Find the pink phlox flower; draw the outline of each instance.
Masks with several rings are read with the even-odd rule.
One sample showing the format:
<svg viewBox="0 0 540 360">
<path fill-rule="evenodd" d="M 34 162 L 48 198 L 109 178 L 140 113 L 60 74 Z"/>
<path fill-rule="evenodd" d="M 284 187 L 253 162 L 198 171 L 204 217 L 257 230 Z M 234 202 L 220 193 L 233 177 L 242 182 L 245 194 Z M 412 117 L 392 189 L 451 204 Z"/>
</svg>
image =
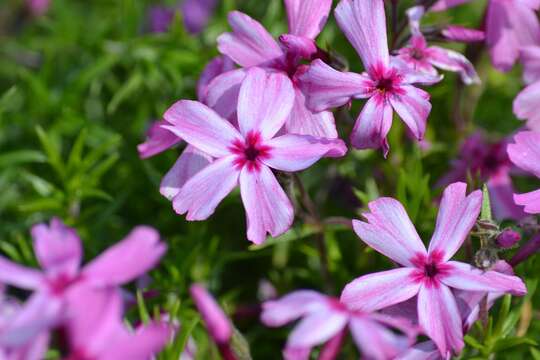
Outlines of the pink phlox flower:
<svg viewBox="0 0 540 360">
<path fill-rule="evenodd" d="M 513 163 L 520 168 L 540 178 L 540 133 L 529 131 L 524 131 L 517 134 L 514 138 L 515 143 L 510 144 L 508 147 L 508 155 Z M 536 214 L 540 213 L 540 189 L 527 193 L 514 195 L 514 201 L 519 205 L 524 206 L 524 212 L 531 214 Z"/>
<path fill-rule="evenodd" d="M 204 321 L 209 334 L 209 335 L 218 346 L 229 345 L 233 332 L 233 328 L 228 318 L 212 296 L 202 285 L 195 284 L 190 287 L 190 294 L 200 314 Z"/>
<path fill-rule="evenodd" d="M 445 70 L 459 73 L 463 82 L 468 85 L 480 83 L 480 80 L 473 66 L 467 58 L 458 52 L 437 46 L 428 46 L 425 38 L 420 29 L 420 22 L 424 12 L 424 6 L 416 6 L 407 11 L 412 36 L 409 45 L 397 51 L 397 56 L 408 64 L 415 71 L 422 72 L 434 76 L 438 74 L 435 67 Z"/>
<path fill-rule="evenodd" d="M 520 220 L 526 215 L 519 206 L 516 205 L 513 199 L 514 189 L 510 175 L 513 167 L 506 150 L 508 143 L 507 139 L 494 142 L 489 141 L 482 132 L 476 132 L 467 138 L 462 145 L 459 154 L 458 158 L 453 161 L 451 170 L 440 179 L 435 186 L 442 187 L 458 181 L 466 181 L 469 174 L 473 176 L 479 176 L 479 180 L 486 183 L 488 187 L 493 212 L 496 219 L 500 220 L 507 219 Z"/>
<path fill-rule="evenodd" d="M 299 85 L 297 78 L 306 65 L 302 65 L 302 60 L 309 60 L 324 56 L 316 44 L 314 40 L 322 30 L 329 15 L 332 0 L 285 0 L 289 29 L 289 33 L 280 35 L 278 43 L 266 29 L 258 22 L 247 15 L 237 11 L 231 12 L 228 17 L 233 32 L 221 34 L 218 39 L 218 48 L 221 53 L 228 56 L 245 69 L 254 66 L 284 73 L 292 80 L 294 92 L 294 101 L 292 110 L 284 125 L 285 132 L 332 138 L 337 138 L 338 134 L 335 125 L 333 114 L 328 111 L 321 111 L 313 112 L 306 107 L 306 98 Z M 234 77 L 235 73 L 231 73 L 229 77 Z M 233 78 L 230 82 L 238 81 Z"/>
<path fill-rule="evenodd" d="M 71 290 L 77 285 L 83 285 L 98 289 L 119 286 L 137 278 L 154 267 L 165 252 L 167 246 L 160 241 L 158 232 L 152 228 L 144 226 L 136 227 L 125 239 L 109 248 L 99 256 L 81 268 L 82 252 L 81 241 L 73 229 L 66 226 L 59 219 L 53 218 L 48 226 L 44 224 L 34 225 L 32 232 L 34 250 L 42 271 L 21 266 L 0 256 L 0 282 L 20 288 L 34 291 L 21 310 L 9 325 L 0 331 L 0 345 L 18 345 L 27 343 L 41 332 L 58 325 L 63 319 L 65 309 L 71 307 L 70 296 Z"/>
<path fill-rule="evenodd" d="M 480 212 L 482 197 L 481 191 L 475 191 L 466 197 L 466 183 L 454 183 L 447 187 L 444 192 L 433 236 L 427 250 L 417 233 L 404 208 L 398 201 L 390 198 L 381 198 L 369 203 L 370 212 L 363 215 L 368 222 L 353 220 L 353 227 L 358 235 L 366 244 L 404 267 L 362 276 L 347 285 L 341 294 L 341 301 L 351 308 L 366 311 L 374 311 L 398 304 L 415 297 L 417 306 L 418 322 L 423 331 L 437 346 L 441 354 L 445 355 L 453 351 L 458 353 L 463 347 L 463 327 L 456 299 L 452 289 L 480 292 L 507 292 L 517 295 L 525 295 L 526 287 L 520 278 L 499 273 L 495 271 L 483 271 L 465 263 L 450 260 L 460 247 L 474 225 Z"/>
<path fill-rule="evenodd" d="M 486 44 L 489 49 L 491 60 L 494 67 L 501 71 L 509 71 L 513 66 L 519 57 L 520 48 L 527 46 L 540 44 L 540 24 L 537 17 L 536 12 L 540 7 L 540 0 L 489 0 L 486 11 L 485 19 Z M 470 2 L 472 0 L 440 0 L 429 10 L 436 11 L 443 11 L 449 8 Z"/>
<path fill-rule="evenodd" d="M 527 85 L 517 96 L 514 100 L 513 105 L 513 113 L 520 119 L 527 120 L 527 127 L 532 130 L 536 131 L 540 131 L 540 46 L 530 46 L 521 48 L 521 61 L 523 64 L 523 76 L 524 80 Z"/>
<path fill-rule="evenodd" d="M 376 313 L 365 312 L 352 309 L 337 299 L 309 290 L 299 290 L 291 293 L 277 300 L 268 301 L 264 303 L 261 319 L 266 326 L 279 327 L 298 319 L 302 319 L 289 336 L 284 351 L 284 357 L 288 360 L 297 360 L 308 359 L 312 348 L 326 343 L 332 345 L 335 341 L 340 348 L 344 330 L 349 329 L 356 345 L 365 358 L 381 360 L 392 359 L 415 341 L 417 333 L 416 328 L 407 320 Z M 333 349 L 335 355 L 339 349 Z M 397 330 L 399 334 L 392 331 Z M 325 350 L 329 348 L 325 345 Z"/>
<path fill-rule="evenodd" d="M 186 219 L 190 221 L 207 219 L 226 195 L 239 185 L 242 200 L 246 211 L 247 223 L 247 238 L 257 244 L 264 242 L 267 232 L 274 236 L 282 234 L 291 226 L 294 216 L 292 204 L 272 173 L 271 168 L 282 171 L 293 172 L 306 169 L 322 157 L 337 157 L 345 155 L 346 147 L 342 140 L 294 134 L 276 136 L 291 112 L 294 100 L 294 90 L 287 76 L 279 72 L 268 72 L 259 68 L 250 68 L 240 88 L 238 107 L 238 129 L 211 109 L 200 102 L 182 100 L 173 105 L 165 114 L 164 119 L 173 125 L 165 127 L 190 144 L 217 159 L 188 180 L 173 199 L 173 207 L 178 214 L 186 214 Z"/>
<path fill-rule="evenodd" d="M 487 309 L 491 308 L 495 301 L 505 294 L 496 292 L 488 293 L 457 290 L 453 290 L 456 300 L 463 325 L 463 332 L 465 333 L 469 331 L 473 325 L 478 319 L 480 311 L 480 303 L 487 295 Z M 428 340 L 423 342 L 418 343 L 397 357 L 396 360 L 449 360 L 451 355 L 443 357 L 433 341 Z M 403 316 L 414 322 L 417 317 L 416 305 L 410 300 L 386 309 L 382 312 L 391 316 Z M 509 275 L 514 275 L 512 268 L 503 260 L 497 262 L 492 270 L 501 273 Z"/>
<path fill-rule="evenodd" d="M 383 0 L 364 1 L 360 0 L 342 0 L 334 11 L 339 26 L 360 56 L 367 72 L 360 74 L 349 72 L 339 72 L 320 60 L 315 60 L 311 65 L 299 78 L 308 98 L 307 106 L 314 111 L 322 111 L 344 105 L 355 99 L 368 99 L 357 120 L 351 135 L 351 144 L 358 149 L 382 148 L 386 156 L 389 148 L 386 138 L 392 123 L 392 116 L 394 109 L 408 127 L 416 139 L 421 140 L 424 136 L 427 118 L 431 110 L 430 97 L 428 93 L 411 85 L 415 83 L 434 83 L 442 78 L 412 71 L 401 59 L 390 57 L 387 43 L 386 22 Z"/>
<path fill-rule="evenodd" d="M 147 360 L 160 351 L 171 339 L 173 332 L 173 328 L 164 321 L 154 321 L 131 330 L 126 327 L 123 322 L 123 313 L 122 300 L 117 290 L 113 288 L 103 289 L 96 289 L 83 285 L 78 285 L 70 292 L 71 304 L 68 310 L 67 318 L 63 326 L 69 351 L 65 360 L 113 360 L 122 359 Z"/>
</svg>

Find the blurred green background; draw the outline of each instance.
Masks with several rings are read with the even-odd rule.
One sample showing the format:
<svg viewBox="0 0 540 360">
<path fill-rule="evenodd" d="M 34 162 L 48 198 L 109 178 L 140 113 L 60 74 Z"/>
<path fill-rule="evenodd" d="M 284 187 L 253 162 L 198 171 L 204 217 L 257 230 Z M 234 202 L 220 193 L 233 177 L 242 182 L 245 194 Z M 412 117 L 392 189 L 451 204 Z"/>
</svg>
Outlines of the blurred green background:
<svg viewBox="0 0 540 360">
<path fill-rule="evenodd" d="M 207 29 L 197 37 L 186 33 L 179 13 L 167 33 L 149 33 L 148 9 L 154 5 L 175 5 L 174 0 L 160 3 L 144 0 L 53 0 L 50 10 L 43 16 L 30 16 L 23 1 L 3 0 L 0 5 L 0 252 L 21 263 L 36 265 L 29 235 L 30 225 L 58 216 L 77 229 L 85 244 L 86 261 L 126 235 L 138 223 L 157 227 L 170 248 L 164 260 L 152 274 L 151 288 L 159 291 L 157 296 L 139 302 L 139 308 L 130 310 L 129 317 L 136 321 L 147 312 L 168 311 L 182 323 L 181 336 L 160 358 L 176 360 L 188 334 L 196 340 L 199 359 L 218 358 L 186 291 L 194 280 L 207 284 L 249 342 L 254 359 L 278 359 L 289 329 L 265 329 L 256 318 L 259 282 L 269 280 L 280 294 L 299 288 L 312 288 L 338 295 L 344 285 L 361 274 L 389 268 L 393 264 L 363 245 L 352 231 L 342 225 L 327 225 L 324 230 L 331 281 L 324 284 L 316 242 L 317 228 L 303 223 L 299 215 L 292 231 L 257 248 L 245 239 L 245 217 L 238 191 L 227 198 L 207 222 L 189 223 L 175 214 L 170 203 L 158 193 L 159 181 L 181 153 L 177 148 L 147 160 L 140 160 L 136 149 L 151 121 L 158 119 L 176 99 L 195 99 L 195 84 L 203 67 L 217 52 L 214 39 L 228 28 L 225 14 L 236 8 L 261 21 L 270 32 L 276 36 L 287 31 L 282 1 L 221 0 Z M 432 95 L 433 110 L 429 119 L 427 138 L 433 146 L 424 151 L 407 138 L 402 124 L 396 117 L 390 135 L 391 153 L 386 161 L 378 151 L 352 151 L 343 159 L 324 160 L 300 174 L 322 217 L 357 218 L 367 202 L 381 196 L 392 196 L 402 201 L 424 239 L 428 241 L 434 226 L 437 207 L 435 200 L 441 191 L 432 185 L 445 173 L 465 137 L 481 127 L 496 140 L 508 135 L 522 124 L 512 115 L 512 100 L 522 86 L 519 67 L 507 75 L 494 71 L 484 51 L 475 61 L 484 84 L 463 90 L 454 74 L 447 73 L 443 82 L 427 89 Z M 503 330 L 496 334 L 473 329 L 463 358 L 486 358 L 485 354 L 496 353 L 499 359 L 540 358 L 534 340 L 540 340 L 539 299 L 532 291 L 526 299 L 513 299 L 510 314 L 496 307 L 492 313 L 494 324 L 500 324 Z M 423 24 L 455 23 L 475 27 L 480 24 L 486 1 L 476 1 L 451 11 L 426 17 Z M 362 71 L 361 61 L 331 19 L 318 40 L 320 47 L 341 53 L 353 71 Z M 356 101 L 350 112 L 342 109 L 335 114 L 340 133 L 346 140 L 362 104 Z M 540 266 L 534 258 L 517 269 L 533 291 Z M 342 359 L 354 359 L 359 357 L 349 340 Z M 399 1 L 400 16 L 414 1 Z M 519 182 L 522 188 L 535 188 L 531 179 Z M 290 187 L 290 177 L 279 176 L 285 187 Z M 464 45 L 447 45 L 465 51 Z M 468 47 L 468 55 L 479 49 Z M 51 350 L 50 358 L 59 356 Z"/>
</svg>

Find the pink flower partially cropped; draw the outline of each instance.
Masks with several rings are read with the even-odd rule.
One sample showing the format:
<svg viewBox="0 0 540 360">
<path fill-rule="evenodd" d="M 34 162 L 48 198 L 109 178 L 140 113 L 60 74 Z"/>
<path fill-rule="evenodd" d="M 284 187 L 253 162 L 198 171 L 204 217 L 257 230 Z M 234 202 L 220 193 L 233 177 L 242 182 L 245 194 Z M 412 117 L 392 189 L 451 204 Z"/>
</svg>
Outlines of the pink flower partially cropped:
<svg viewBox="0 0 540 360">
<path fill-rule="evenodd" d="M 453 351 L 458 352 L 464 347 L 462 323 L 453 289 L 468 291 L 497 292 L 507 292 L 517 295 L 524 295 L 527 291 L 522 279 L 492 271 L 483 271 L 465 263 L 449 260 L 456 253 L 474 225 L 479 214 L 482 200 L 482 191 L 476 191 L 466 197 L 466 183 L 456 183 L 447 187 L 444 192 L 434 233 L 427 251 L 402 205 L 396 200 L 389 198 L 382 198 L 369 203 L 370 212 L 363 214 L 368 222 L 353 220 L 353 227 L 360 238 L 375 250 L 387 256 L 404 267 L 396 269 L 362 276 L 347 285 L 341 294 L 341 301 L 353 309 L 364 311 L 372 311 L 388 307 L 416 297 L 418 317 L 418 322 L 425 334 L 433 340 L 442 355 L 446 355 Z"/>
<path fill-rule="evenodd" d="M 521 49 L 521 60 L 523 64 L 523 77 L 525 82 L 528 86 L 520 92 L 514 100 L 513 105 L 513 113 L 520 119 L 527 120 L 527 127 L 532 130 L 536 131 L 540 131 L 540 46 L 530 46 Z"/>
<path fill-rule="evenodd" d="M 540 133 L 529 131 L 517 133 L 514 139 L 515 143 L 508 146 L 508 154 L 513 163 L 520 168 L 540 178 Z M 524 211 L 531 214 L 536 214 L 540 213 L 540 189 L 538 190 L 523 194 L 515 194 L 514 197 L 515 202 L 519 205 L 525 206 Z"/>
<path fill-rule="evenodd" d="M 384 8 L 383 0 L 364 1 L 360 0 L 342 0 L 335 10 L 335 14 L 338 24 L 360 56 L 367 72 L 360 74 L 339 72 L 320 60 L 315 60 L 309 68 L 299 78 L 307 95 L 307 106 L 314 111 L 322 111 L 347 104 L 354 99 L 368 99 L 357 120 L 351 136 L 351 142 L 354 147 L 361 149 L 382 147 L 385 154 L 389 151 L 386 137 L 391 127 L 393 110 L 395 110 L 408 127 L 416 139 L 421 140 L 424 136 L 427 118 L 431 110 L 428 93 L 411 85 L 418 82 L 436 82 L 441 78 L 415 73 L 400 61 L 391 61 L 388 49 Z"/>
<path fill-rule="evenodd" d="M 334 138 L 338 137 L 333 115 L 330 111 L 313 112 L 306 107 L 305 95 L 298 85 L 297 76 L 303 69 L 302 60 L 310 60 L 322 56 L 314 40 L 322 30 L 328 17 L 332 2 L 331 0 L 284 0 L 288 19 L 289 33 L 281 35 L 278 43 L 261 24 L 247 15 L 237 11 L 231 12 L 228 18 L 234 32 L 222 34 L 218 39 L 218 48 L 221 53 L 227 55 L 239 65 L 245 68 L 256 66 L 283 73 L 290 77 L 294 90 L 294 100 L 293 107 L 285 123 L 286 132 L 291 133 Z"/>
<path fill-rule="evenodd" d="M 195 284 L 190 287 L 190 293 L 193 300 L 206 325 L 208 332 L 211 337 L 218 345 L 227 344 L 229 343 L 233 332 L 231 324 L 229 320 L 223 311 L 219 306 L 214 299 L 202 285 Z"/>
<path fill-rule="evenodd" d="M 409 45 L 397 51 L 397 56 L 410 66 L 413 70 L 435 76 L 438 74 L 435 67 L 445 70 L 459 73 L 463 82 L 468 85 L 481 82 L 473 66 L 467 58 L 461 54 L 455 51 L 436 46 L 428 46 L 425 38 L 420 29 L 420 21 L 424 13 L 424 8 L 420 5 L 407 10 L 412 36 Z"/>
<path fill-rule="evenodd" d="M 366 359 L 385 360 L 393 359 L 415 340 L 417 332 L 410 322 L 406 320 L 375 313 L 354 310 L 338 300 L 310 290 L 299 290 L 291 293 L 275 301 L 268 301 L 263 304 L 262 321 L 266 326 L 278 327 L 301 318 L 302 319 L 289 336 L 284 353 L 285 360 L 296 360 L 309 359 L 312 348 L 325 343 L 333 345 L 334 339 L 341 340 L 344 330 L 348 327 L 355 343 Z M 402 333 L 401 335 L 396 334 L 390 329 L 395 329 Z M 333 354 L 337 353 L 337 349 L 333 349 Z M 337 341 L 339 346 L 341 341 Z"/>
<path fill-rule="evenodd" d="M 0 345 L 21 344 L 28 342 L 40 332 L 56 325 L 63 317 L 63 312 L 71 306 L 69 295 L 74 286 L 86 286 L 100 289 L 119 286 L 135 279 L 153 268 L 166 251 L 166 245 L 160 241 L 158 232 L 150 227 L 138 226 L 124 239 L 81 268 L 82 249 L 80 240 L 73 229 L 66 226 L 58 219 L 52 219 L 50 225 L 40 224 L 34 226 L 32 230 L 35 252 L 43 271 L 27 268 L 14 263 L 0 256 L 0 283 L 35 291 L 15 318 L 10 324 L 0 331 Z"/>
<path fill-rule="evenodd" d="M 518 59 L 519 57 L 520 48 L 527 46 L 540 44 L 540 24 L 537 17 L 536 12 L 540 7 L 540 1 L 536 0 L 489 0 L 485 18 L 486 43 L 489 49 L 491 60 L 495 68 L 501 71 L 509 71 Z M 429 10 L 438 11 L 446 10 L 451 7 L 472 1 L 470 0 L 440 0 Z"/>
<path fill-rule="evenodd" d="M 41 16 L 45 14 L 47 12 L 51 5 L 51 0 L 27 0 L 26 2 L 27 6 L 32 14 L 32 15 L 37 16 Z"/>
<path fill-rule="evenodd" d="M 276 237 L 290 228 L 294 217 L 292 205 L 270 169 L 292 172 L 306 169 L 321 158 L 326 156 L 335 157 L 343 156 L 347 150 L 342 140 L 292 134 L 275 137 L 290 114 L 294 100 L 294 89 L 288 77 L 279 72 L 269 73 L 259 68 L 252 68 L 248 72 L 241 86 L 237 109 L 239 130 L 202 103 L 184 100 L 176 103 L 165 114 L 165 120 L 174 125 L 165 127 L 192 145 L 216 159 L 209 165 L 188 180 L 173 199 L 173 207 L 178 214 L 187 214 L 186 218 L 191 221 L 207 219 L 212 214 L 219 203 L 238 185 L 247 216 L 247 238 L 257 244 L 264 242 L 267 232 Z"/>
<path fill-rule="evenodd" d="M 493 213 L 496 219 L 501 220 L 508 219 L 519 220 L 526 216 L 522 209 L 516 205 L 513 199 L 514 189 L 510 175 L 512 164 L 508 156 L 507 151 L 508 140 L 504 139 L 500 141 L 490 142 L 483 133 L 477 132 L 467 138 L 462 145 L 457 159 L 452 161 L 452 169 L 438 181 L 436 186 L 442 187 L 458 181 L 466 181 L 469 176 L 478 177 L 480 181 L 486 183 L 488 187 Z"/>
</svg>

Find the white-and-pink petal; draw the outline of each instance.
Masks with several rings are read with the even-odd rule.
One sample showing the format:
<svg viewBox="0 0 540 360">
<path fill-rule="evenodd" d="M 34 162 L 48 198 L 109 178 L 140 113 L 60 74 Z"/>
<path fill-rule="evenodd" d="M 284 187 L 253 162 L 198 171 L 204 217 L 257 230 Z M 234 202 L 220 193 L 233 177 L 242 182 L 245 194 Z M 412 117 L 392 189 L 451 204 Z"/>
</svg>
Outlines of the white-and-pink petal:
<svg viewBox="0 0 540 360">
<path fill-rule="evenodd" d="M 358 149 L 375 149 L 382 148 L 385 155 L 389 152 L 389 148 L 386 137 L 392 125 L 392 118 L 393 112 L 392 107 L 388 101 L 379 95 L 375 95 L 367 101 L 357 119 L 350 137 L 351 144 Z"/>
<path fill-rule="evenodd" d="M 405 123 L 417 140 L 423 140 L 426 128 L 427 120 L 431 110 L 431 104 L 429 101 L 430 97 L 428 93 L 423 90 L 410 85 L 401 85 L 399 95 L 390 96 L 389 100 L 393 108 L 400 117 Z"/>
<path fill-rule="evenodd" d="M 284 0 L 286 8 L 289 27 L 289 32 L 294 35 L 301 36 L 313 39 L 321 32 L 328 18 L 330 10 L 332 4 L 332 0 Z"/>
</svg>

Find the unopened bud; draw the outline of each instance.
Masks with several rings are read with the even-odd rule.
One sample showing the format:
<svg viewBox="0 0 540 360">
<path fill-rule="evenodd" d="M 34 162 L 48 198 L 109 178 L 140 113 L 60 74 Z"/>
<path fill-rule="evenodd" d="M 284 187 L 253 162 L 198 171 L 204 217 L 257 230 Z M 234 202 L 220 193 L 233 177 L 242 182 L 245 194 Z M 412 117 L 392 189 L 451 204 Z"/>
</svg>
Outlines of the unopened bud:
<svg viewBox="0 0 540 360">
<path fill-rule="evenodd" d="M 510 248 L 517 244 L 521 239 L 521 234 L 511 229 L 505 229 L 505 230 L 501 232 L 498 236 L 496 240 L 497 245 L 501 248 Z"/>
</svg>

